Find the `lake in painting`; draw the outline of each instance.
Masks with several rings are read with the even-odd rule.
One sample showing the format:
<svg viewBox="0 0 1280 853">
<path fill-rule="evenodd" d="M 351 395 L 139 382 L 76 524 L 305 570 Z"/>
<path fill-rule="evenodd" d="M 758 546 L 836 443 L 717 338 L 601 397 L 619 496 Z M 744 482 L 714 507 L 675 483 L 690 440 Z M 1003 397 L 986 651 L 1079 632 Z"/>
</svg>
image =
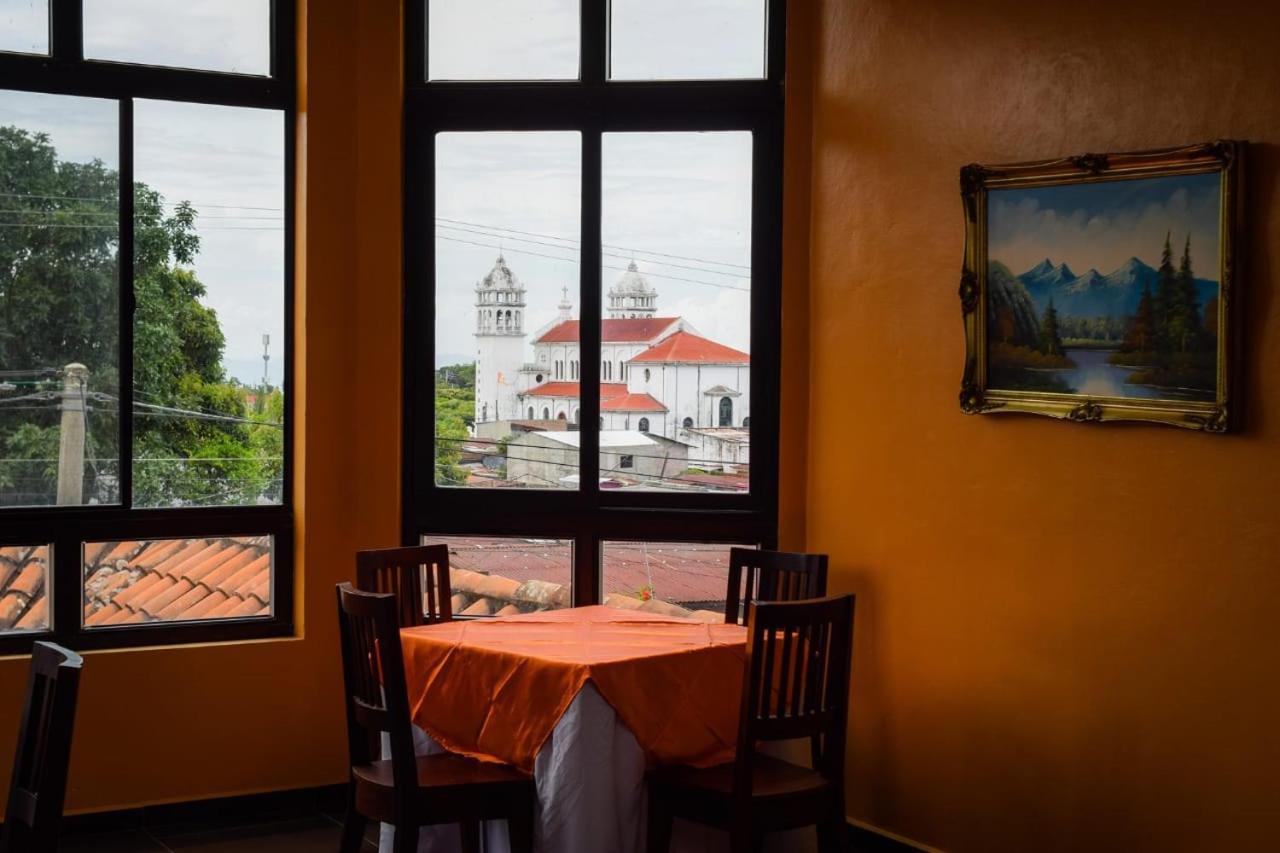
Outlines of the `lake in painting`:
<svg viewBox="0 0 1280 853">
<path fill-rule="evenodd" d="M 988 388 L 1004 390 L 1049 391 L 1093 397 L 1209 401 L 1216 397 L 1221 186 L 1219 173 L 1019 189 L 991 189 L 988 198 L 988 255 L 987 300 Z"/>
</svg>

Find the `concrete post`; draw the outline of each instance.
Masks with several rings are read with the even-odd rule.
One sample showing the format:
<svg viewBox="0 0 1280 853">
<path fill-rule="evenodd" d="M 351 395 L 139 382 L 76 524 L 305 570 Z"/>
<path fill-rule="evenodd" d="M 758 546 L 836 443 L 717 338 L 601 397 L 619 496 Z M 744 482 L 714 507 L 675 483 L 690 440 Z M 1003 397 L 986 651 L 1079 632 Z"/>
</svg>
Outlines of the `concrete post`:
<svg viewBox="0 0 1280 853">
<path fill-rule="evenodd" d="M 88 370 L 83 364 L 73 363 L 64 368 L 64 388 L 61 404 L 62 411 L 58 471 L 57 505 L 79 505 L 83 503 L 83 490 L 85 451 L 85 413 Z"/>
</svg>

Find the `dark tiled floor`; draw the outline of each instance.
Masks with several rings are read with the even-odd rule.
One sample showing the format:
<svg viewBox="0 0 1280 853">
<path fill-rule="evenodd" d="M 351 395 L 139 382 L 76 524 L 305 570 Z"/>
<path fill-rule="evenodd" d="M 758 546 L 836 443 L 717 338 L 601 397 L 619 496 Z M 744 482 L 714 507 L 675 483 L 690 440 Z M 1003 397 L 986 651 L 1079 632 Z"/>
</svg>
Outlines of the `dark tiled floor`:
<svg viewBox="0 0 1280 853">
<path fill-rule="evenodd" d="M 69 819 L 59 848 L 62 853 L 268 853 L 307 853 L 338 850 L 343 807 L 340 789 L 232 799 L 210 803 L 161 807 L 157 809 Z M 907 848 L 867 832 L 851 828 L 852 853 L 901 853 Z M 377 824 L 373 824 L 366 835 L 365 848 L 370 853 L 377 850 Z"/>
<path fill-rule="evenodd" d="M 332 803 L 287 802 L 273 804 L 268 808 L 229 803 L 217 813 L 175 814 L 170 810 L 158 815 L 145 812 L 115 816 L 105 820 L 73 820 L 60 845 L 60 853 L 233 853 L 307 853 L 337 850 L 341 831 L 341 809 Z M 365 847 L 371 853 L 377 849 L 377 828 L 374 824 L 367 835 Z"/>
</svg>

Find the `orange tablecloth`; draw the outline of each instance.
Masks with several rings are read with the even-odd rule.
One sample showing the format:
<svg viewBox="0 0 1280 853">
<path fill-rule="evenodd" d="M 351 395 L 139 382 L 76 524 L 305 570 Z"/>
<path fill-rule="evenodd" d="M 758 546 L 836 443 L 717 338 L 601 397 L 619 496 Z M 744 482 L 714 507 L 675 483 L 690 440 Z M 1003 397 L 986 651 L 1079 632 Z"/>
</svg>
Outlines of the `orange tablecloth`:
<svg viewBox="0 0 1280 853">
<path fill-rule="evenodd" d="M 735 625 L 703 623 L 596 606 L 405 629 L 401 633 L 413 721 L 445 748 L 462 754 L 511 764 L 532 772 L 536 754 L 588 679 L 614 709 L 651 761 L 709 766 L 732 759 L 735 749 L 747 629 Z"/>
</svg>

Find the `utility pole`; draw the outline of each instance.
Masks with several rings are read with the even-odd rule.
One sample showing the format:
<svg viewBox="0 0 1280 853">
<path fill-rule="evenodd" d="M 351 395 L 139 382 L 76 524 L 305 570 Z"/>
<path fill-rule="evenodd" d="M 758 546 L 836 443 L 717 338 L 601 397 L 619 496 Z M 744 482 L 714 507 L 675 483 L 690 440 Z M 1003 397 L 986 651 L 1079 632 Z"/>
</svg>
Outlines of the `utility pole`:
<svg viewBox="0 0 1280 853">
<path fill-rule="evenodd" d="M 83 364 L 71 363 L 64 370 L 64 388 L 61 400 L 61 420 L 57 494 L 57 505 L 81 505 L 83 501 L 83 483 L 84 477 L 86 394 L 88 371 Z"/>
<path fill-rule="evenodd" d="M 270 335 L 265 333 L 262 336 L 264 369 L 263 380 L 263 390 L 264 396 L 270 387 L 269 378 L 269 362 L 270 358 L 269 353 Z"/>
</svg>

